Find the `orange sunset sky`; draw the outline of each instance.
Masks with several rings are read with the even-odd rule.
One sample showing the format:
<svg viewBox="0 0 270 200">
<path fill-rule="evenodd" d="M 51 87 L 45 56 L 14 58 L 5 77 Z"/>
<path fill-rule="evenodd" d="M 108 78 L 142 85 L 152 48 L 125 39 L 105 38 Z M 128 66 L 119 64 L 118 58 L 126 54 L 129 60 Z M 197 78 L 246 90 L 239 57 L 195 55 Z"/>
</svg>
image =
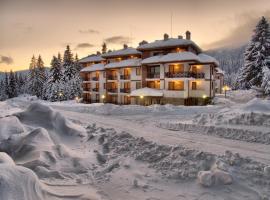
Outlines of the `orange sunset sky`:
<svg viewBox="0 0 270 200">
<path fill-rule="evenodd" d="M 74 53 L 78 53 L 80 59 L 101 49 L 101 44 L 105 41 L 109 49 L 115 49 L 122 48 L 123 43 L 127 43 L 130 46 L 136 47 L 140 41 L 144 40 L 151 41 L 162 38 L 164 33 L 171 34 L 171 12 L 172 14 L 172 36 L 183 35 L 186 30 L 190 30 L 192 39 L 205 50 L 227 46 L 238 46 L 247 43 L 250 37 L 252 30 L 260 17 L 263 15 L 269 19 L 270 15 L 270 0 L 264 0 L 163 0 L 52 0 L 0 0 L 0 71 L 19 70 L 28 68 L 29 62 L 33 54 L 37 55 L 41 54 L 46 66 L 48 66 L 53 55 L 64 51 L 66 45 L 69 43 Z"/>
</svg>

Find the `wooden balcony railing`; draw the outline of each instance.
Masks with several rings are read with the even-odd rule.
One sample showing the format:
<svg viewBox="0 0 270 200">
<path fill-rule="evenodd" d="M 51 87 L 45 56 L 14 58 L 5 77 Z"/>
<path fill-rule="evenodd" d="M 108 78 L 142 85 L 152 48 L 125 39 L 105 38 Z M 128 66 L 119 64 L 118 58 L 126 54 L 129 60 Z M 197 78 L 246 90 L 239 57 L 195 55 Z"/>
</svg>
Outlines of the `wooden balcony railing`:
<svg viewBox="0 0 270 200">
<path fill-rule="evenodd" d="M 148 73 L 147 76 L 147 78 L 160 78 L 160 74 L 158 73 L 159 74 L 155 73 Z"/>
<path fill-rule="evenodd" d="M 186 72 L 173 73 L 171 72 L 166 72 L 165 75 L 166 78 L 205 78 L 205 74 L 204 73 L 200 73 Z"/>
<path fill-rule="evenodd" d="M 92 88 L 92 91 L 97 92 L 99 91 L 99 88 Z"/>
<path fill-rule="evenodd" d="M 117 75 L 108 75 L 107 78 L 109 80 L 117 80 Z"/>
<path fill-rule="evenodd" d="M 98 81 L 99 79 L 99 77 L 92 77 L 92 81 Z"/>
<path fill-rule="evenodd" d="M 117 88 L 110 88 L 106 90 L 109 92 L 112 93 L 117 93 L 118 92 Z"/>
<path fill-rule="evenodd" d="M 123 80 L 130 80 L 130 75 L 120 75 L 120 79 Z"/>
<path fill-rule="evenodd" d="M 120 88 L 120 92 L 123 93 L 130 93 L 131 89 L 130 91 L 130 88 Z"/>
</svg>

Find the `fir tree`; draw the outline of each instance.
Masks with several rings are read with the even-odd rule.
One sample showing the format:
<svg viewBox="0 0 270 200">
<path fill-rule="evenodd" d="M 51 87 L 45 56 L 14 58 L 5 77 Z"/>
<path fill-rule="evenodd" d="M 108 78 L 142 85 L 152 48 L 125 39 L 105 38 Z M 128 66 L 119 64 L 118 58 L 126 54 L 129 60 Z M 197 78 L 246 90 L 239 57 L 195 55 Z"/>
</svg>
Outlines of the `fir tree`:
<svg viewBox="0 0 270 200">
<path fill-rule="evenodd" d="M 7 99 L 8 98 L 6 94 L 6 88 L 4 80 L 1 80 L 0 83 L 0 101 L 3 101 Z"/>
<path fill-rule="evenodd" d="M 11 70 L 9 76 L 9 80 L 8 93 L 8 97 L 11 98 L 16 97 L 17 95 L 17 88 L 15 76 L 14 72 Z"/>
<path fill-rule="evenodd" d="M 72 79 L 76 73 L 77 70 L 76 69 L 74 65 L 74 60 L 73 55 L 70 49 L 69 45 L 67 45 L 67 47 L 64 53 L 63 63 L 64 77 L 65 81 L 68 81 Z"/>
<path fill-rule="evenodd" d="M 262 87 L 265 95 L 270 95 L 270 68 L 266 66 L 263 68 L 263 74 Z"/>
<path fill-rule="evenodd" d="M 267 21 L 263 16 L 262 18 L 257 25 L 254 31 L 254 33 L 251 40 L 246 49 L 244 56 L 244 65 L 240 70 L 238 78 L 238 87 L 242 89 L 250 89 L 252 86 L 261 87 L 263 78 L 263 67 L 267 65 L 266 59 L 270 56 L 270 34 L 269 25 Z"/>
</svg>

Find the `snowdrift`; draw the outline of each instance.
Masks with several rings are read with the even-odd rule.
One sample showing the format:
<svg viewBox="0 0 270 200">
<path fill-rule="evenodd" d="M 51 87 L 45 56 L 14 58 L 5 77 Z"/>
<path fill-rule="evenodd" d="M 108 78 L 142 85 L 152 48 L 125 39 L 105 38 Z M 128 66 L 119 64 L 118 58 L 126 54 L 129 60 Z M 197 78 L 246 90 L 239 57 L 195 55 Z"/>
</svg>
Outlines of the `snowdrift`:
<svg viewBox="0 0 270 200">
<path fill-rule="evenodd" d="M 0 178 L 1 182 L 0 187 L 0 199 L 7 200 L 17 200 L 21 199 L 34 200 L 43 200 L 44 198 L 42 188 L 40 183 L 36 175 L 30 170 L 24 167 L 18 166 L 15 165 L 13 160 L 6 154 L 2 152 L 0 152 Z"/>
<path fill-rule="evenodd" d="M 58 112 L 54 111 L 53 109 L 46 105 L 39 103 L 33 103 L 28 107 L 26 111 L 14 114 L 24 123 L 34 125 L 45 128 L 46 129 L 52 130 L 61 136 L 85 136 L 85 130 L 81 127 L 77 125 L 74 124 L 68 120 Z"/>
</svg>

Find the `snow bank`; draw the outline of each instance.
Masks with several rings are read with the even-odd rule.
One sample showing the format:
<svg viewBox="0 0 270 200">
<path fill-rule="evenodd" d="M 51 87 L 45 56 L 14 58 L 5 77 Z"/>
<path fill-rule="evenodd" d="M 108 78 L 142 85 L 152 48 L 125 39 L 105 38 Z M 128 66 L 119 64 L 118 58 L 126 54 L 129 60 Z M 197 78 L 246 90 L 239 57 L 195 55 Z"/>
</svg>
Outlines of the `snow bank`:
<svg viewBox="0 0 270 200">
<path fill-rule="evenodd" d="M 75 124 L 68 120 L 58 112 L 54 111 L 53 109 L 46 105 L 39 103 L 33 103 L 28 107 L 26 111 L 14 114 L 24 123 L 34 125 L 45 128 L 46 129 L 54 130 L 55 132 L 61 136 L 85 136 L 86 134 L 85 129 Z"/>
<path fill-rule="evenodd" d="M 19 199 L 26 200 L 43 200 L 44 198 L 44 193 L 43 193 L 41 185 L 36 175 L 30 170 L 24 167 L 18 166 L 16 166 L 11 158 L 5 154 L 1 152 L 0 153 L 0 160 L 5 162 L 0 162 L 0 178 L 1 182 L 0 187 L 0 199 L 7 200 L 21 200 Z"/>
<path fill-rule="evenodd" d="M 257 112 L 270 113 L 270 100 L 264 100 L 256 98 L 255 98 L 251 100 L 247 103 L 240 107 L 241 110 L 246 111 L 253 112 Z"/>
<path fill-rule="evenodd" d="M 13 116 L 8 116 L 10 117 L 0 118 L 0 141 L 9 138 L 11 135 L 16 134 L 20 134 L 24 132 L 24 128 L 22 124 L 20 122 L 17 117 Z"/>
</svg>

